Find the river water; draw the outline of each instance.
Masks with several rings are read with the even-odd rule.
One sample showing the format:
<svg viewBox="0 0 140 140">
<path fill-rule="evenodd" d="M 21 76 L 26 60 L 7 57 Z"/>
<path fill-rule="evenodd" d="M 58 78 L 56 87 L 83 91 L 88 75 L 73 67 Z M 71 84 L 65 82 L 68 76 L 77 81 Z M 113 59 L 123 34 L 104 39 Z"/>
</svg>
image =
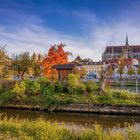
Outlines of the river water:
<svg viewBox="0 0 140 140">
<path fill-rule="evenodd" d="M 125 128 L 127 123 L 139 129 L 140 127 L 140 116 L 122 115 L 107 115 L 91 114 L 83 113 L 85 114 L 77 113 L 70 113 L 54 112 L 36 111 L 27 110 L 13 109 L 8 109 L 0 108 L 0 113 L 4 113 L 5 114 L 9 117 L 11 116 L 15 117 L 17 116 L 21 119 L 27 118 L 30 119 L 36 119 L 42 117 L 47 121 L 48 120 L 54 122 L 63 123 L 69 126 L 80 127 L 91 127 L 96 123 L 101 124 L 105 129 L 108 128 L 115 128 L 113 127 Z"/>
</svg>

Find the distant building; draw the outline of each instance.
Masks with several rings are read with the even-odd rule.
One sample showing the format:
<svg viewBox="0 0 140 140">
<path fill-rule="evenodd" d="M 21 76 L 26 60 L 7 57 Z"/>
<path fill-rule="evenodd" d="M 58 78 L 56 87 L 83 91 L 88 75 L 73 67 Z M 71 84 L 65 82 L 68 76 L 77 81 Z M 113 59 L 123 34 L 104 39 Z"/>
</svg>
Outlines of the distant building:
<svg viewBox="0 0 140 140">
<path fill-rule="evenodd" d="M 140 61 L 140 45 L 129 45 L 128 41 L 128 37 L 126 35 L 126 41 L 125 45 L 121 46 L 107 46 L 103 54 L 102 55 L 102 61 L 107 62 L 105 61 L 115 60 L 121 57 L 122 56 L 126 59 L 134 59 L 134 58 Z"/>
<path fill-rule="evenodd" d="M 82 66 L 80 66 L 86 70 L 86 74 L 94 74 L 99 78 L 100 77 L 100 73 L 103 67 L 103 65 L 102 61 L 97 61 L 99 62 L 92 62 L 86 63 L 82 63 Z"/>
<path fill-rule="evenodd" d="M 79 64 L 80 65 L 75 65 L 79 68 L 78 69 L 84 68 L 82 69 L 85 69 L 86 73 L 86 75 L 92 74 L 96 75 L 97 79 L 98 78 L 100 77 L 100 73 L 103 67 L 103 63 L 104 62 L 100 61 L 95 62 L 88 58 L 86 59 L 79 58 L 81 57 L 79 56 L 78 55 L 74 61 L 75 62 Z"/>
</svg>

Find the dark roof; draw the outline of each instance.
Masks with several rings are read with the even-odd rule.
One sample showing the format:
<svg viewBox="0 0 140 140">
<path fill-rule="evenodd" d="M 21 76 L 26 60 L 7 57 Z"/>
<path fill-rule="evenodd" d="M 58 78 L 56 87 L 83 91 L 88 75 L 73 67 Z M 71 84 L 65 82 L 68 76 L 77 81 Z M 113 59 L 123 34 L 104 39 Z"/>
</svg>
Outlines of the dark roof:
<svg viewBox="0 0 140 140">
<path fill-rule="evenodd" d="M 74 68 L 75 64 L 73 63 L 70 63 L 66 64 L 61 64 L 55 65 L 51 68 L 59 70 L 64 69 L 69 69 L 70 70 Z"/>
<path fill-rule="evenodd" d="M 103 62 L 102 61 L 99 61 L 95 62 L 83 62 L 82 65 L 103 65 Z"/>
<path fill-rule="evenodd" d="M 122 51 L 122 49 L 131 48 L 132 51 L 135 52 L 140 52 L 140 45 L 133 45 L 125 46 L 127 45 L 123 45 L 121 46 L 107 46 L 105 50 L 105 53 L 112 53 L 112 50 L 114 50 L 114 53 L 121 53 Z"/>
<path fill-rule="evenodd" d="M 83 60 L 79 57 L 81 56 L 77 56 L 74 61 L 78 61 Z"/>
</svg>

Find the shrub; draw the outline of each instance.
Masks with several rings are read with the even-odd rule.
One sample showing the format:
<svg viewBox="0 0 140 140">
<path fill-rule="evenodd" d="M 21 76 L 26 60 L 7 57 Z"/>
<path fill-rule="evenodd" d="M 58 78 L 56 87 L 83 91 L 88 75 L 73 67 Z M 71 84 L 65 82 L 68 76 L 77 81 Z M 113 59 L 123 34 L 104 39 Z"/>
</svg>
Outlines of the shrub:
<svg viewBox="0 0 140 140">
<path fill-rule="evenodd" d="M 122 90 L 124 91 L 117 90 L 113 90 L 112 95 L 113 93 L 113 97 L 117 98 L 124 99 L 132 100 L 136 98 L 136 94 L 130 93 L 128 91 Z"/>
<path fill-rule="evenodd" d="M 87 91 L 89 92 L 96 91 L 99 89 L 99 86 L 97 85 L 98 84 L 92 81 L 87 81 L 89 82 L 86 82 Z"/>
<path fill-rule="evenodd" d="M 69 74 L 68 77 L 68 82 L 67 80 L 68 86 L 68 92 L 71 93 L 77 93 L 77 87 L 79 84 L 80 79 L 79 78 L 77 75 L 73 74 Z"/>
<path fill-rule="evenodd" d="M 78 76 L 74 74 L 69 74 L 68 77 L 68 85 L 71 87 L 76 87 L 79 83 L 80 80 Z"/>
<path fill-rule="evenodd" d="M 46 107 L 50 105 L 57 105 L 64 104 L 65 100 L 61 100 L 63 99 L 56 96 L 51 95 L 53 94 L 49 94 L 43 98 L 43 105 L 47 106 Z"/>
<path fill-rule="evenodd" d="M 11 103 L 14 98 L 16 98 L 16 94 L 12 92 L 6 91 L 8 92 L 3 92 L 0 96 L 0 104 L 2 104 Z"/>
<path fill-rule="evenodd" d="M 43 88 L 42 93 L 42 94 L 46 96 L 46 95 L 51 94 L 53 93 L 55 88 L 54 85 L 55 84 L 50 83 L 52 84 L 47 85 L 49 86 Z"/>
<path fill-rule="evenodd" d="M 6 80 L 2 82 L 1 88 L 4 90 L 7 89 L 5 90 L 10 90 L 14 88 L 15 84 L 15 81 L 7 80 Z"/>
<path fill-rule="evenodd" d="M 16 83 L 13 89 L 13 92 L 16 93 L 17 98 L 23 98 L 25 95 L 26 90 L 26 86 L 25 82 L 16 82 Z"/>
<path fill-rule="evenodd" d="M 86 89 L 86 85 L 84 83 L 80 83 L 76 88 L 77 89 L 77 93 L 85 93 Z"/>
<path fill-rule="evenodd" d="M 26 85 L 26 94 L 29 96 L 36 95 L 40 93 L 40 84 L 36 81 L 34 81 L 26 79 L 25 81 L 24 79 L 24 81 Z"/>
<path fill-rule="evenodd" d="M 55 92 L 59 93 L 63 92 L 64 86 L 64 84 L 59 82 L 55 83 Z"/>
<path fill-rule="evenodd" d="M 49 79 L 46 77 L 41 77 L 37 79 L 37 82 L 42 86 L 40 87 L 45 87 L 49 85 L 50 83 Z"/>
</svg>

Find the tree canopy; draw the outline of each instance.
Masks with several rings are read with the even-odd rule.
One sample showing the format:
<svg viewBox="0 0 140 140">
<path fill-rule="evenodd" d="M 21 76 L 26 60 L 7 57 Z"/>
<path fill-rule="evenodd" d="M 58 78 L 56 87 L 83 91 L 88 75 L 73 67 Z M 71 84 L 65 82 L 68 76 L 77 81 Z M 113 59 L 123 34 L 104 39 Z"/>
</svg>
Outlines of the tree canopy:
<svg viewBox="0 0 140 140">
<path fill-rule="evenodd" d="M 68 61 L 68 55 L 70 54 L 69 52 L 65 52 L 63 48 L 64 48 L 65 45 L 61 43 L 58 45 L 54 45 L 50 47 L 52 48 L 50 48 L 47 56 L 46 57 L 43 61 L 44 72 L 45 76 L 46 76 L 50 79 L 51 79 L 53 75 L 54 78 L 57 78 L 57 71 L 52 69 L 52 66 L 59 64 L 66 64 Z"/>
</svg>

